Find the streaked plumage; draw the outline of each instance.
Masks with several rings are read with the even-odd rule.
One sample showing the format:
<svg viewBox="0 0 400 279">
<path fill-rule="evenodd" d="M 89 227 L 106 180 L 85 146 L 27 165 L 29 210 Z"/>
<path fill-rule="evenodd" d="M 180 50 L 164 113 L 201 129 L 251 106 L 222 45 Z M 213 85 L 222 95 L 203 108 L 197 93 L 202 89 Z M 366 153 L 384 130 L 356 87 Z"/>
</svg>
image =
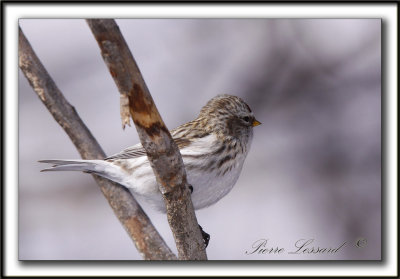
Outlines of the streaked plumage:
<svg viewBox="0 0 400 279">
<path fill-rule="evenodd" d="M 194 120 L 182 125 L 171 131 L 172 136 L 180 150 L 185 167 L 188 181 L 193 187 L 192 199 L 195 209 L 203 208 L 213 204 L 226 195 L 233 187 L 239 176 L 250 147 L 253 135 L 253 127 L 260 124 L 255 118 L 248 105 L 238 97 L 227 95 L 220 95 L 210 100 L 202 109 L 198 117 Z M 121 184 L 130 189 L 134 195 L 142 196 L 151 204 L 159 210 L 165 211 L 164 203 L 145 151 L 140 143 L 102 160 L 45 160 L 40 162 L 55 164 L 52 168 L 47 169 L 43 171 L 83 171 L 96 174 Z"/>
</svg>

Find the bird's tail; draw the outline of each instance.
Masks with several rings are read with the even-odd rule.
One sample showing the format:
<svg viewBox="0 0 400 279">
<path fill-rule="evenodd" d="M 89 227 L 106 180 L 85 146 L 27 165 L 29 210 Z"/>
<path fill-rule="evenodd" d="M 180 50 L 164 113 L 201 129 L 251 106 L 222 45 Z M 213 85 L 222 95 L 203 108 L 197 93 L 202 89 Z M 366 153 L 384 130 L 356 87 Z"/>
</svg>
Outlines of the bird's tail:
<svg viewBox="0 0 400 279">
<path fill-rule="evenodd" d="M 106 166 L 104 161 L 100 160 L 41 160 L 38 162 L 42 163 L 46 163 L 53 164 L 53 166 L 52 167 L 41 170 L 42 172 L 49 171 L 80 171 L 92 173 L 97 173 L 99 174 L 104 172 L 105 166 Z"/>
<path fill-rule="evenodd" d="M 40 163 L 49 163 L 54 165 L 52 167 L 41 170 L 42 172 L 51 171 L 81 171 L 87 173 L 95 174 L 121 184 L 126 185 L 124 178 L 124 174 L 120 167 L 114 165 L 109 162 L 102 160 L 41 160 Z"/>
</svg>

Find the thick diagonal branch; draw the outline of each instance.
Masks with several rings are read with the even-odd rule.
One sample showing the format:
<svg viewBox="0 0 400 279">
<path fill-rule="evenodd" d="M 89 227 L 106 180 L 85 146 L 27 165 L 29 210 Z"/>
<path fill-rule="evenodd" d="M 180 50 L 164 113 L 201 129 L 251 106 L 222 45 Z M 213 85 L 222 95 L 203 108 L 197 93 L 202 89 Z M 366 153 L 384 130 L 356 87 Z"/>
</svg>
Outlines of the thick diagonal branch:
<svg viewBox="0 0 400 279">
<path fill-rule="evenodd" d="M 120 92 L 123 99 L 129 98 L 129 110 L 139 135 L 142 144 L 145 149 L 166 204 L 168 220 L 176 242 L 179 258 L 183 260 L 206 260 L 207 258 L 202 237 L 193 208 L 183 163 L 179 150 L 172 138 L 159 113 L 137 65 L 115 21 L 111 19 L 88 19 L 87 22 L 99 45 L 102 56 Z M 123 123 L 127 122 L 123 118 Z"/>
<path fill-rule="evenodd" d="M 56 85 L 34 52 L 31 46 L 24 35 L 21 29 L 19 29 L 19 66 L 34 90 L 58 123 L 66 132 L 80 153 L 83 159 L 103 159 L 105 155 L 102 149 L 89 130 L 82 121 L 73 106 L 70 105 Z M 119 185 L 101 177 L 93 175 L 95 179 L 114 212 L 135 244 L 144 259 L 153 260 L 175 260 L 176 256 L 171 251 L 154 227 L 148 217 L 127 189 Z"/>
</svg>

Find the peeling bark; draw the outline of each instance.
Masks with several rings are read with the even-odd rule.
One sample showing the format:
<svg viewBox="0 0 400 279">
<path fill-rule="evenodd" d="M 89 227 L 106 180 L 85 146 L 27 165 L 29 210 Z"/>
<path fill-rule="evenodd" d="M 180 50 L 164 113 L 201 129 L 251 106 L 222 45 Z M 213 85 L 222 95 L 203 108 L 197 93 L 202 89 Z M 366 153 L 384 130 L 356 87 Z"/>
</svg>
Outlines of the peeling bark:
<svg viewBox="0 0 400 279">
<path fill-rule="evenodd" d="M 121 94 L 129 98 L 129 109 L 141 142 L 147 153 L 148 158 L 152 167 L 166 204 L 168 221 L 174 236 L 180 260 L 206 260 L 207 256 L 204 248 L 204 244 L 194 211 L 186 178 L 185 168 L 178 148 L 173 140 L 158 111 L 136 63 L 115 21 L 111 19 L 88 19 L 87 22 L 98 43 L 103 58 Z"/>
</svg>

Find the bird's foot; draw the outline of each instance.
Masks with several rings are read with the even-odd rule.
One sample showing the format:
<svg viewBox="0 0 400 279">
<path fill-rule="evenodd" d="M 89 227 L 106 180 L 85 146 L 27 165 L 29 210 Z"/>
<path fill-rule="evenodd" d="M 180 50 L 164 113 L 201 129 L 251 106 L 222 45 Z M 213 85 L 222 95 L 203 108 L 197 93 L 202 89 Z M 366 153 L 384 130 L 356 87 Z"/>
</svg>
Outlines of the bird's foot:
<svg viewBox="0 0 400 279">
<path fill-rule="evenodd" d="M 210 240 L 210 235 L 204 231 L 200 225 L 199 226 L 200 230 L 202 235 L 205 246 L 204 249 L 207 248 L 208 245 Z M 193 187 L 194 186 L 190 185 L 188 187 L 191 192 L 192 195 L 193 192 Z"/>
<path fill-rule="evenodd" d="M 202 235 L 205 246 L 204 249 L 207 248 L 208 245 L 210 240 L 210 235 L 204 231 L 200 225 L 199 226 L 200 230 Z"/>
</svg>

